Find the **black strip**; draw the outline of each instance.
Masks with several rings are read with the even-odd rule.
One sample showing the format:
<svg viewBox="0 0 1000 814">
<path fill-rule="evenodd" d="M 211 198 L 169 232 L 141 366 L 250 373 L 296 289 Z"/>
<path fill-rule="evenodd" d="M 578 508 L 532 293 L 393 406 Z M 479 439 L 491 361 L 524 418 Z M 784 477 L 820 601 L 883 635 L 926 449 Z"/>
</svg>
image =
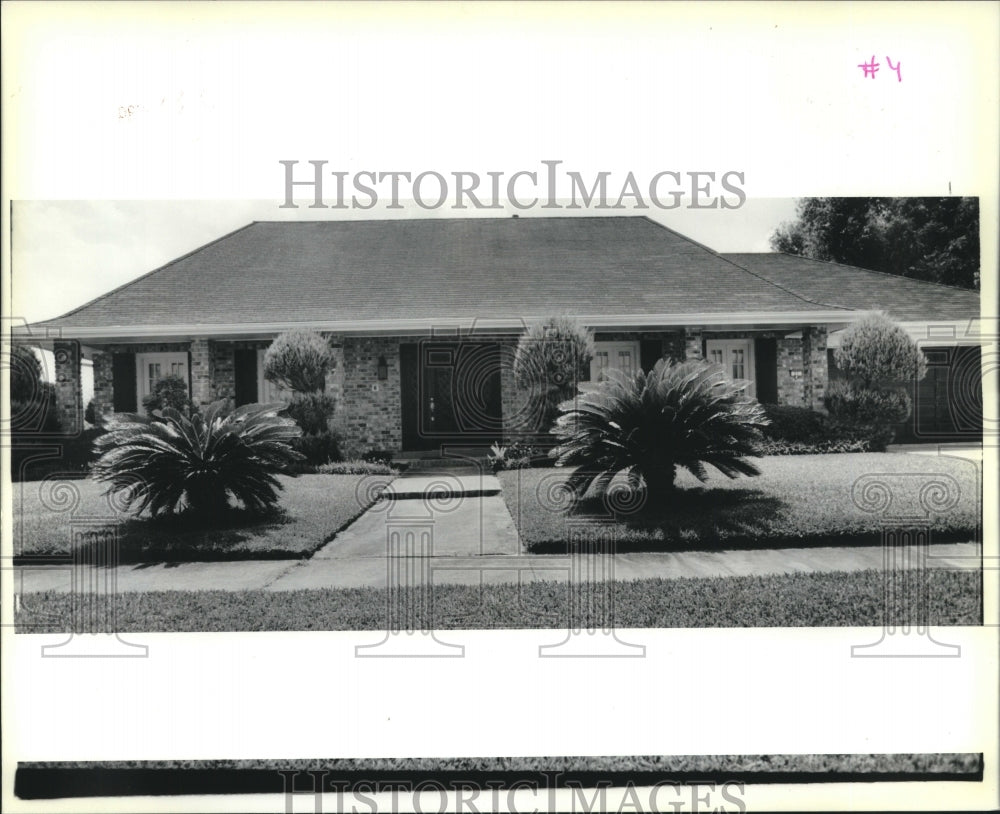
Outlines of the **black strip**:
<svg viewBox="0 0 1000 814">
<path fill-rule="evenodd" d="M 257 361 L 257 351 L 253 349 L 235 349 L 234 354 L 234 394 L 236 407 L 258 402 Z"/>
<path fill-rule="evenodd" d="M 137 399 L 137 371 L 134 353 L 114 353 L 112 357 L 113 397 L 113 410 L 117 412 L 136 413 L 138 408 Z"/>
<path fill-rule="evenodd" d="M 517 787 L 543 789 L 558 788 L 640 787 L 661 784 L 779 784 L 945 781 L 981 782 L 983 778 L 982 762 L 976 772 L 761 772 L 719 771 L 697 772 L 511 771 L 396 771 L 370 770 L 297 772 L 257 769 L 187 769 L 17 768 L 13 790 L 19 799 L 54 799 L 76 797 L 95 797 L 230 794 L 273 794 L 286 792 L 286 783 L 294 779 L 296 792 L 314 792 L 314 781 L 319 779 L 323 791 L 404 791 L 432 784 L 451 790 L 459 788 Z"/>
</svg>

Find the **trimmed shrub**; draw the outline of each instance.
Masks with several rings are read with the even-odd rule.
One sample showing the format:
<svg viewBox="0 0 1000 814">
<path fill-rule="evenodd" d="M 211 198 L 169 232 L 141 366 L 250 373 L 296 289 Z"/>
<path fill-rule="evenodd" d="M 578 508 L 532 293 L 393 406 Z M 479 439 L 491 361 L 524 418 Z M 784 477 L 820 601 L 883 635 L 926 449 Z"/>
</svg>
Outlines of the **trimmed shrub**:
<svg viewBox="0 0 1000 814">
<path fill-rule="evenodd" d="M 192 404 L 189 397 L 187 383 L 183 378 L 173 375 L 167 375 L 157 381 L 154 385 L 152 391 L 142 399 L 142 405 L 148 416 L 153 416 L 156 411 L 161 411 L 167 408 L 173 409 L 183 413 L 191 411 Z"/>
<path fill-rule="evenodd" d="M 227 403 L 219 400 L 200 413 L 189 416 L 167 406 L 157 419 L 131 414 L 112 415 L 107 422 L 107 431 L 94 444 L 100 456 L 93 468 L 95 480 L 108 484 L 106 494 L 114 494 L 127 508 L 137 504 L 137 514 L 148 509 L 151 515 L 173 514 L 186 509 L 208 519 L 229 509 L 231 495 L 251 513 L 264 513 L 276 504 L 281 484 L 274 475 L 300 459 L 289 443 L 301 433 L 294 421 L 277 415 L 274 406 L 251 404 L 229 411 Z"/>
<path fill-rule="evenodd" d="M 519 339 L 513 362 L 513 370 L 516 386 L 529 391 L 537 427 L 543 433 L 550 428 L 559 413 L 559 405 L 576 394 L 576 387 L 579 381 L 586 379 L 589 365 L 594 353 L 593 334 L 570 317 L 558 316 L 532 324 Z"/>
<path fill-rule="evenodd" d="M 487 455 L 487 460 L 494 473 L 505 470 L 522 469 L 536 467 L 551 466 L 554 462 L 549 456 L 548 449 L 539 445 L 530 444 L 523 441 L 509 441 L 504 444 L 493 444 Z"/>
<path fill-rule="evenodd" d="M 97 456 L 94 450 L 94 443 L 104 432 L 102 428 L 89 428 L 82 431 L 78 436 L 62 438 L 50 438 L 44 441 L 38 439 L 35 443 L 28 439 L 26 443 L 11 449 L 11 478 L 13 482 L 37 480 L 42 479 L 54 474 L 83 477 L 87 474 Z M 61 452 L 57 458 L 41 458 L 35 462 L 30 459 L 48 453 L 55 444 L 61 447 Z"/>
<path fill-rule="evenodd" d="M 317 467 L 324 464 L 340 461 L 342 457 L 339 436 L 332 432 L 327 431 L 319 433 L 304 433 L 292 441 L 292 447 L 303 457 L 294 470 L 302 472 L 312 471 Z"/>
<path fill-rule="evenodd" d="M 321 435 L 330 433 L 329 421 L 335 412 L 335 401 L 333 397 L 321 392 L 295 393 L 289 403 L 282 412 L 294 420 L 302 429 L 304 434 Z"/>
<path fill-rule="evenodd" d="M 387 466 L 391 466 L 393 456 L 393 452 L 389 450 L 374 449 L 372 448 L 363 453 L 362 460 L 368 463 L 381 464 Z"/>
<path fill-rule="evenodd" d="M 916 342 L 910 337 L 902 327 L 881 313 L 874 313 L 855 323 L 845 330 L 840 345 L 834 352 L 834 359 L 850 384 L 868 389 L 886 388 L 895 385 L 909 385 L 924 378 L 927 368 L 923 354 Z"/>
<path fill-rule="evenodd" d="M 334 363 L 334 358 L 328 342 L 325 338 L 316 332 L 301 330 L 292 330 L 278 336 L 267 350 L 263 364 L 265 378 L 286 388 L 301 393 L 310 393 L 324 390 L 326 375 Z"/>
<path fill-rule="evenodd" d="M 774 404 L 764 404 L 764 410 L 771 424 L 761 429 L 765 439 L 778 440 L 793 443 L 809 443 L 826 439 L 830 436 L 831 428 L 825 416 L 809 408 Z"/>
<path fill-rule="evenodd" d="M 634 491 L 644 486 L 646 497 L 670 496 L 674 491 L 677 466 L 685 468 L 701 481 L 707 479 L 706 463 L 729 477 L 759 475 L 758 468 L 746 458 L 757 455 L 755 443 L 761 438 L 760 429 L 769 422 L 760 403 L 745 394 L 745 384 L 729 379 L 722 367 L 698 360 L 680 363 L 661 359 L 649 373 L 626 376 L 614 371 L 597 387 L 560 406 L 563 411 L 552 431 L 561 444 L 552 451 L 558 466 L 578 466 L 565 483 L 577 499 L 592 488 L 603 494 L 616 474 L 627 470 L 629 485 Z"/>
<path fill-rule="evenodd" d="M 835 382 L 829 388 L 824 402 L 831 416 L 837 420 L 863 424 L 883 423 L 896 424 L 905 420 L 909 415 L 911 402 L 907 394 L 899 390 L 865 388 L 839 382 Z"/>
<path fill-rule="evenodd" d="M 41 365 L 34 351 L 28 346 L 17 344 L 11 344 L 8 362 L 10 373 L 10 384 L 9 397 L 11 402 L 28 403 L 38 398 L 41 382 Z"/>
<path fill-rule="evenodd" d="M 891 433 L 867 420 L 860 421 L 855 418 L 848 420 L 816 412 L 808 408 L 771 404 L 763 405 L 771 424 L 762 429 L 763 439 L 756 445 L 761 455 L 790 455 L 882 451 L 891 439 Z M 832 386 L 832 392 L 837 393 L 838 387 Z"/>
<path fill-rule="evenodd" d="M 906 420 L 910 412 L 911 401 L 904 391 L 897 389 L 879 389 L 856 386 L 836 381 L 829 388 L 824 402 L 833 420 L 840 425 L 851 427 L 855 435 L 869 439 L 871 451 L 884 451 L 894 438 L 897 425 Z"/>
<path fill-rule="evenodd" d="M 64 436 L 56 406 L 55 384 L 40 380 L 41 366 L 34 354 L 27 347 L 13 345 L 10 358 L 10 381 L 9 444 L 11 448 L 10 471 L 12 481 L 18 481 L 42 478 L 55 473 L 69 474 L 86 472 L 89 457 L 80 452 L 78 438 Z M 51 458 L 54 445 L 62 445 L 62 454 L 57 458 Z M 83 448 L 89 450 L 89 438 Z"/>
<path fill-rule="evenodd" d="M 361 460 L 350 460 L 341 462 L 333 462 L 316 467 L 316 472 L 320 474 L 351 475 L 381 475 L 396 474 L 400 471 L 391 465 L 375 462 L 368 462 Z"/>
</svg>

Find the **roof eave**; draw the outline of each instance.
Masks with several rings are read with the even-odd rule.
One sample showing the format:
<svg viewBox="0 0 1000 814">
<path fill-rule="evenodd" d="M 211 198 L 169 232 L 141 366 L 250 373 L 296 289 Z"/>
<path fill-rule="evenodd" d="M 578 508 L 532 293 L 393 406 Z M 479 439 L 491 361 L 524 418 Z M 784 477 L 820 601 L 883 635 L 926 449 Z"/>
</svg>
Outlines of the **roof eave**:
<svg viewBox="0 0 1000 814">
<path fill-rule="evenodd" d="M 517 332 L 538 317 L 474 318 L 449 318 L 441 317 L 368 320 L 288 321 L 265 323 L 203 324 L 83 327 L 49 325 L 42 323 L 16 328 L 13 336 L 23 339 L 34 339 L 49 343 L 63 339 L 87 341 L 91 343 L 183 339 L 195 337 L 218 338 L 238 338 L 272 336 L 288 330 L 305 328 L 332 333 L 351 334 L 420 334 L 460 330 L 464 332 Z M 583 314 L 573 315 L 579 322 L 593 329 L 642 330 L 688 327 L 712 327 L 725 326 L 766 328 L 779 326 L 828 325 L 846 325 L 858 319 L 863 312 L 825 309 L 816 311 L 686 313 L 682 314 Z"/>
</svg>

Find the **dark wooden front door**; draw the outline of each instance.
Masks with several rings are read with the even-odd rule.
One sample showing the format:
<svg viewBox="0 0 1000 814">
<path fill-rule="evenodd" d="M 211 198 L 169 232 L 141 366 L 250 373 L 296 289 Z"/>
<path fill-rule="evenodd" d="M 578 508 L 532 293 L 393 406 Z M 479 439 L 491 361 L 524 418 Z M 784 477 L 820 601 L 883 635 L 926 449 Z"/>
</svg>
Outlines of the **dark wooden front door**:
<svg viewBox="0 0 1000 814">
<path fill-rule="evenodd" d="M 500 346 L 494 343 L 466 341 L 462 342 L 426 341 L 401 345 L 402 425 L 403 447 L 405 451 L 435 450 L 445 445 L 485 445 L 502 440 L 500 385 Z"/>
</svg>

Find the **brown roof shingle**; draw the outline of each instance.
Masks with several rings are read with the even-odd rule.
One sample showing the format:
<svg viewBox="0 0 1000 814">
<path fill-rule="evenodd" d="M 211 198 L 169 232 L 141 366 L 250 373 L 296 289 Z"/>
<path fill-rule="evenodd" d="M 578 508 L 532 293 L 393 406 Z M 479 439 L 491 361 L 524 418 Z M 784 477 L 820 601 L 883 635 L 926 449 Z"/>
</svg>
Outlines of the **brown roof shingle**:
<svg viewBox="0 0 1000 814">
<path fill-rule="evenodd" d="M 644 217 L 511 218 L 433 219 L 350 221 L 254 222 L 44 325 L 77 328 L 215 324 L 263 324 L 284 322 L 355 321 L 424 318 L 531 318 L 559 312 L 584 315 L 782 312 L 824 311 L 811 300 L 765 280 L 707 248 Z"/>
<path fill-rule="evenodd" d="M 937 284 L 864 269 L 852 266 L 778 253 L 727 253 L 722 256 L 779 285 L 809 299 L 854 310 L 885 310 L 893 318 L 903 321 L 944 321 L 971 319 L 980 316 L 980 295 L 975 291 Z"/>
</svg>

